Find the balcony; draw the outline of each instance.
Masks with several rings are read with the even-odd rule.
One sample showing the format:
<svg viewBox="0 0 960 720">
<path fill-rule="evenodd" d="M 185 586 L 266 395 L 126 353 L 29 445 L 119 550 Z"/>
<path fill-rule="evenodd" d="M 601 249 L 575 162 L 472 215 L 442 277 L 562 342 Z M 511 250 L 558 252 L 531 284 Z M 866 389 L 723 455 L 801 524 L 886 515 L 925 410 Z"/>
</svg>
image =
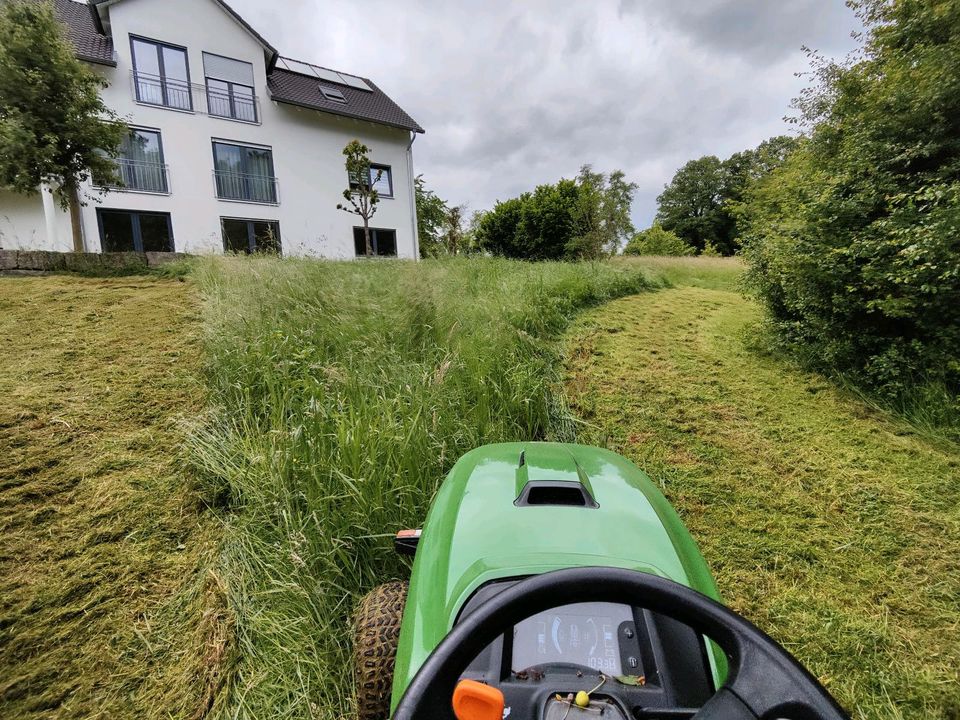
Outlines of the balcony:
<svg viewBox="0 0 960 720">
<path fill-rule="evenodd" d="M 213 171 L 217 199 L 275 205 L 279 204 L 278 182 L 276 177 L 271 176 L 222 171 Z"/>
<path fill-rule="evenodd" d="M 133 96 L 138 103 L 157 106 L 183 112 L 190 112 L 252 124 L 259 124 L 260 120 L 259 100 L 258 96 L 244 96 L 208 87 L 202 84 L 190 83 L 136 71 L 131 71 L 131 83 Z"/>
<path fill-rule="evenodd" d="M 120 158 L 115 161 L 117 166 L 116 173 L 120 180 L 119 184 L 110 183 L 103 185 L 115 190 L 162 194 L 170 194 L 170 189 L 168 177 L 168 168 L 166 164 L 141 161 L 137 161 Z"/>
</svg>

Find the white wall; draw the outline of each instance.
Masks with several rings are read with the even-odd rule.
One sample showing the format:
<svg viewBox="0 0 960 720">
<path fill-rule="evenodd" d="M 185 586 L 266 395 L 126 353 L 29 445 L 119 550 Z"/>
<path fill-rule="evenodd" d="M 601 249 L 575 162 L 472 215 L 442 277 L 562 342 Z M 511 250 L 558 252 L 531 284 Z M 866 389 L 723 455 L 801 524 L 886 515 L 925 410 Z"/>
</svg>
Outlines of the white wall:
<svg viewBox="0 0 960 720">
<path fill-rule="evenodd" d="M 26 249 L 67 251 L 71 249 L 71 239 L 68 213 L 61 210 L 52 197 L 50 205 L 54 207 L 54 238 L 48 236 L 43 207 L 43 201 L 39 193 L 30 197 L 0 190 L 0 249 Z"/>
<path fill-rule="evenodd" d="M 372 148 L 371 161 L 392 166 L 394 198 L 383 198 L 371 226 L 396 230 L 399 257 L 415 257 L 411 177 L 407 150 L 411 135 L 406 131 L 272 102 L 267 91 L 264 52 L 258 42 L 213 0 L 125 0 L 110 7 L 110 22 L 118 63 L 116 68 L 93 66 L 111 82 L 103 94 L 105 102 L 132 125 L 161 130 L 165 162 L 169 168 L 170 195 L 111 191 L 82 210 L 87 250 L 100 251 L 96 207 L 170 212 L 176 251 L 196 253 L 222 252 L 220 217 L 235 217 L 279 221 L 284 254 L 354 257 L 352 226 L 363 224 L 360 219 L 335 208 L 347 183 L 341 149 L 354 137 Z M 206 51 L 253 63 L 261 124 L 257 125 L 136 103 L 133 87 L 130 34 L 187 47 L 191 83 L 204 83 L 202 52 Z M 214 194 L 212 138 L 270 146 L 279 187 L 278 206 L 218 200 Z M 42 242 L 44 222 L 41 211 L 34 222 L 35 238 Z M 17 209 L 18 224 L 25 224 L 30 211 Z M 7 213 L 7 196 L 0 196 L 0 217 Z M 321 62 L 323 57 L 305 59 Z"/>
</svg>

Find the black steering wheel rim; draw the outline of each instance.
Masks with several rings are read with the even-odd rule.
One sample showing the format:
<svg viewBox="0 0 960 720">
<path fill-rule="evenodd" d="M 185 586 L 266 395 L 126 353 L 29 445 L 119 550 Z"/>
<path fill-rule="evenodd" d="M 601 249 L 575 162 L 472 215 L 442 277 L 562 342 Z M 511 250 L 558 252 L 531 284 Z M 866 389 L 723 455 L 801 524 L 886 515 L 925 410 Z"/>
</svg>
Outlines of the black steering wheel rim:
<svg viewBox="0 0 960 720">
<path fill-rule="evenodd" d="M 730 660 L 726 683 L 696 714 L 696 720 L 748 720 L 758 718 L 792 718 L 798 720 L 850 720 L 848 716 L 823 686 L 779 644 L 739 615 L 697 591 L 658 576 L 625 569 L 601 567 L 584 567 L 555 571 L 530 577 L 494 596 L 463 618 L 434 650 L 409 684 L 393 715 L 393 720 L 453 720 L 451 700 L 456 684 L 468 665 L 487 645 L 523 619 L 558 606 L 583 602 L 616 602 L 642 607 L 685 624 L 716 642 Z"/>
</svg>

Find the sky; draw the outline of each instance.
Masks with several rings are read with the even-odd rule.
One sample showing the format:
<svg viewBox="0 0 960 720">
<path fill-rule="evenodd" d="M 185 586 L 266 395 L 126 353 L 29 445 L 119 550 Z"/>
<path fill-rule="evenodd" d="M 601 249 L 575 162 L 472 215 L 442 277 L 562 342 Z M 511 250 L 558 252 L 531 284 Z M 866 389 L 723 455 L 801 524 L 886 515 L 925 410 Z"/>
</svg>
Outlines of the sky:
<svg viewBox="0 0 960 720">
<path fill-rule="evenodd" d="M 795 74 L 809 68 L 802 46 L 839 58 L 855 47 L 850 34 L 859 24 L 842 0 L 388 0 L 231 0 L 230 4 L 284 55 L 370 78 L 427 130 L 414 143 L 415 170 L 449 204 L 467 204 L 470 213 L 562 177 L 573 178 L 584 163 L 603 173 L 620 168 L 638 187 L 632 216 L 638 228 L 648 227 L 656 212 L 656 196 L 684 162 L 710 153 L 723 158 L 791 128 L 782 120 L 805 81 Z"/>
</svg>

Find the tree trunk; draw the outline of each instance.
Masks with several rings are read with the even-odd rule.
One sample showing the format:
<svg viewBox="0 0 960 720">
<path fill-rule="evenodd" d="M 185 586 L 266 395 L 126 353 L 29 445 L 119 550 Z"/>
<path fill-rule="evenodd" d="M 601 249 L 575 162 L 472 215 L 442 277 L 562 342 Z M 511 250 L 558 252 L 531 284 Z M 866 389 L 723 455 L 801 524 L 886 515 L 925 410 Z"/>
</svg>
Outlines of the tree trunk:
<svg viewBox="0 0 960 720">
<path fill-rule="evenodd" d="M 371 241 L 370 234 L 369 226 L 367 218 L 364 218 L 364 223 L 365 243 L 366 245 L 365 250 L 367 258 L 373 256 L 373 250 Z"/>
<path fill-rule="evenodd" d="M 80 210 L 81 206 L 78 189 L 75 184 L 69 184 L 67 188 L 73 243 L 73 252 L 85 252 L 83 230 Z"/>
</svg>

